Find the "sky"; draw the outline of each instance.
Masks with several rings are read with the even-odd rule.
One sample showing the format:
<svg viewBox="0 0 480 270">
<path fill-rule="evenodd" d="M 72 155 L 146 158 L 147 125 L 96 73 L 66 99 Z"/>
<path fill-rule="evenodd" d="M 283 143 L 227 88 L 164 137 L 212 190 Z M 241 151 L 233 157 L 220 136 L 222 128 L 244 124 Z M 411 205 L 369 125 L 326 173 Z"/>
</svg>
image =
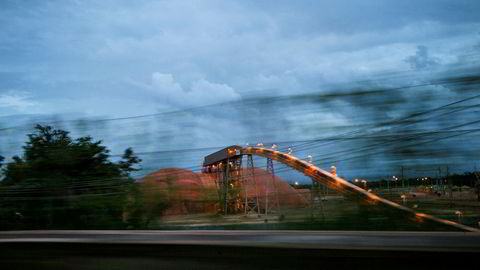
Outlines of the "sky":
<svg viewBox="0 0 480 270">
<path fill-rule="evenodd" d="M 141 152 L 208 147 L 269 141 L 316 139 L 320 134 L 335 135 L 345 127 L 376 123 L 402 116 L 419 107 L 429 109 L 475 94 L 437 85 L 421 90 L 361 98 L 348 96 L 335 98 L 323 104 L 312 102 L 297 104 L 293 101 L 272 105 L 261 98 L 268 96 L 276 103 L 281 96 L 319 95 L 369 89 L 421 84 L 466 67 L 470 72 L 480 60 L 480 1 L 455 0 L 287 1 L 134 1 L 2 0 L 0 4 L 0 128 L 25 125 L 40 121 L 114 119 L 153 114 L 158 116 L 89 123 L 89 129 L 82 130 L 100 137 L 116 152 L 131 145 Z M 5 155 L 19 152 L 26 129 L 8 130 L 1 134 Z M 176 166 L 199 163 L 197 156 L 187 159 L 183 155 L 167 165 Z M 82 134 L 80 121 L 67 126 L 76 134 Z M 329 151 L 340 151 L 352 146 L 337 146 Z M 152 166 L 163 166 L 161 161 L 151 161 Z"/>
</svg>

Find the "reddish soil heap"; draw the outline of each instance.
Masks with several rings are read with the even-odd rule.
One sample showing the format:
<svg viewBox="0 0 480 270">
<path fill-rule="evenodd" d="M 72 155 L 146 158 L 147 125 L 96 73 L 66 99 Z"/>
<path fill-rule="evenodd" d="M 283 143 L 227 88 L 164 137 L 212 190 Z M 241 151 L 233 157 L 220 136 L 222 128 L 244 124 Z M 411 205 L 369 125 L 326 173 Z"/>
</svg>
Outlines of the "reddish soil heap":
<svg viewBox="0 0 480 270">
<path fill-rule="evenodd" d="M 277 195 L 278 197 L 279 207 L 295 208 L 307 206 L 308 202 L 304 196 L 286 182 L 285 180 L 278 176 L 273 177 L 264 170 L 262 169 L 255 169 L 254 172 L 256 184 L 252 177 L 244 177 L 247 181 L 248 198 L 255 197 L 256 193 L 259 198 L 261 210 L 264 208 L 266 195 L 268 194 L 268 198 L 270 207 L 275 207 L 277 200 Z M 243 176 L 247 175 L 246 169 L 243 170 Z"/>
<path fill-rule="evenodd" d="M 218 193 L 215 182 L 215 174 L 195 173 L 189 170 L 174 168 L 167 168 L 152 173 L 140 180 L 140 183 L 156 189 L 164 191 L 171 205 L 171 207 L 166 211 L 165 215 L 173 215 L 197 213 L 215 213 L 218 208 Z M 275 207 L 277 202 L 277 196 L 280 207 L 294 208 L 307 206 L 307 199 L 294 189 L 285 181 L 277 176 L 273 177 L 264 170 L 260 169 L 254 169 L 256 185 L 252 177 L 246 177 L 247 171 L 243 171 L 244 178 L 247 182 L 248 197 L 252 198 L 258 193 L 260 208 L 264 210 L 266 194 L 268 193 L 269 207 Z M 243 188 L 241 188 L 241 197 L 244 193 Z"/>
</svg>

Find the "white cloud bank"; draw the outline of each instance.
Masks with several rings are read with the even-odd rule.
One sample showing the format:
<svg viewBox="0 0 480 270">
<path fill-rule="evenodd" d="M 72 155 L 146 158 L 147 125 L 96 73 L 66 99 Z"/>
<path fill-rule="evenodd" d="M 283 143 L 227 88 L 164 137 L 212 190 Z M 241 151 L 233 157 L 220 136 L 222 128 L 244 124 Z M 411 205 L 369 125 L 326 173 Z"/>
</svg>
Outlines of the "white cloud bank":
<svg viewBox="0 0 480 270">
<path fill-rule="evenodd" d="M 240 99 L 240 95 L 231 87 L 225 84 L 214 83 L 202 78 L 193 82 L 190 88 L 184 88 L 180 83 L 176 81 L 172 74 L 168 74 L 157 72 L 152 73 L 152 80 L 151 85 L 149 88 L 162 99 L 163 99 L 169 104 L 173 106 L 184 106 L 188 107 L 206 105 L 237 100 Z"/>
<path fill-rule="evenodd" d="M 39 103 L 35 101 L 30 100 L 28 94 L 11 90 L 3 94 L 0 94 L 0 113 L 4 114 L 27 113 L 39 113 Z"/>
</svg>

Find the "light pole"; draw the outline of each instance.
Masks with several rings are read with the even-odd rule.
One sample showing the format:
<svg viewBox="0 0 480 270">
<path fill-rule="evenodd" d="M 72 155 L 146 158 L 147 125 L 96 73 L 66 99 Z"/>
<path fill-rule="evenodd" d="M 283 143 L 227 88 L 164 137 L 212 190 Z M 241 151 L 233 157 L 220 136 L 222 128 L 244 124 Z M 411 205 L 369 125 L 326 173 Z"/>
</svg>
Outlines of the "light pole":
<svg viewBox="0 0 480 270">
<path fill-rule="evenodd" d="M 389 196 L 391 194 L 390 189 L 390 183 L 389 185 L 390 181 L 388 177 L 386 180 L 387 184 L 387 188 Z"/>
<path fill-rule="evenodd" d="M 397 186 L 397 182 L 398 178 L 395 176 L 392 177 L 395 185 L 395 189 Z"/>
</svg>

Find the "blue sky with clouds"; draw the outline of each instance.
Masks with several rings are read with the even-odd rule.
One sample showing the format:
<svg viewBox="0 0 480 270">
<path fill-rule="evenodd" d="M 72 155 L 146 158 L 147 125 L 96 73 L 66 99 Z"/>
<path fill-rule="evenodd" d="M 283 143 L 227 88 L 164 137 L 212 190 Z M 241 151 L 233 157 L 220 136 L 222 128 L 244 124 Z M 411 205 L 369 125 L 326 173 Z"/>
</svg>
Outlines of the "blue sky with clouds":
<svg viewBox="0 0 480 270">
<path fill-rule="evenodd" d="M 84 118 L 115 118 L 177 110 L 232 101 L 237 102 L 258 94 L 281 95 L 327 92 L 328 86 L 375 79 L 392 73 L 431 77 L 431 69 L 441 73 L 454 66 L 475 64 L 478 60 L 480 37 L 480 2 L 463 0 L 387 1 L 382 0 L 360 1 L 341 0 L 333 1 L 115 1 L 66 1 L 62 0 L 28 1 L 2 0 L 0 6 L 0 125 L 11 126 L 19 123 L 15 120 L 41 115 L 48 117 L 52 115 L 69 119 Z M 175 120 L 162 119 L 162 125 L 147 119 L 128 131 L 119 124 L 101 134 L 114 148 L 136 143 L 133 138 L 139 134 L 157 133 L 156 124 L 171 138 L 171 146 L 139 145 L 140 150 L 153 150 L 166 147 L 184 148 L 178 143 L 188 137 L 186 147 L 212 146 L 249 141 L 290 139 L 301 129 L 303 138 L 315 137 L 318 133 L 306 132 L 320 127 L 333 133 L 335 125 L 353 125 L 355 116 L 362 115 L 359 120 L 368 122 L 379 113 L 359 109 L 346 100 L 336 100 L 335 105 L 350 105 L 343 110 L 325 109 L 320 114 L 302 113 L 302 121 L 291 124 L 299 108 L 290 113 L 278 112 L 270 115 L 258 108 L 221 108 L 223 116 L 208 111 L 201 114 L 176 116 Z M 271 128 L 268 134 L 260 129 L 269 121 L 288 123 L 289 131 Z M 252 132 L 246 123 L 253 122 L 259 130 Z M 403 79 L 396 77 L 389 85 L 401 84 Z M 386 117 L 398 116 L 399 112 L 392 111 Z M 157 134 L 149 140 L 157 141 Z M 313 121 L 317 126 L 309 126 Z"/>
</svg>

